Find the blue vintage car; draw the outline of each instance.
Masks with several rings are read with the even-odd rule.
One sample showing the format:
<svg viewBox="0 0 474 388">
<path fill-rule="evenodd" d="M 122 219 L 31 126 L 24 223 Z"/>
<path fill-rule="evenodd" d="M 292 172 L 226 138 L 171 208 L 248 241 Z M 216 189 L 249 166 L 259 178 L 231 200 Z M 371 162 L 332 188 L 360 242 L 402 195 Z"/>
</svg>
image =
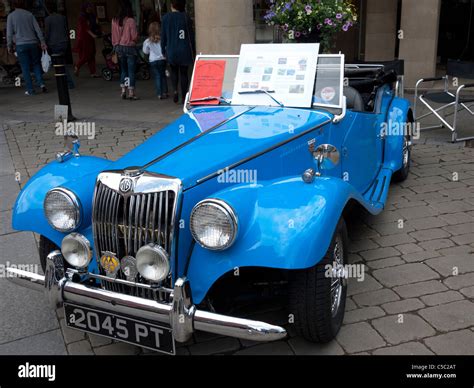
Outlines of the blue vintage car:
<svg viewBox="0 0 474 388">
<path fill-rule="evenodd" d="M 8 269 L 11 281 L 44 291 L 53 308 L 64 307 L 67 326 L 167 353 L 174 354 L 176 342 L 186 342 L 196 330 L 258 341 L 272 341 L 286 337 L 286 329 L 272 324 L 224 314 L 239 298 L 243 290 L 270 290 L 277 284 L 287 291 L 289 322 L 302 337 L 315 342 L 328 342 L 337 335 L 343 320 L 347 287 L 348 241 L 345 217 L 350 207 L 359 206 L 372 214 L 379 214 L 384 208 L 391 180 L 405 180 L 409 172 L 411 143 L 410 132 L 401 129 L 413 124 L 413 115 L 408 101 L 400 96 L 402 76 L 395 69 L 401 67 L 396 63 L 344 65 L 344 55 L 319 55 L 312 108 L 287 107 L 280 103 L 278 94 L 249 85 L 249 93 L 261 95 L 262 105 L 234 105 L 231 100 L 239 56 L 198 56 L 197 61 L 226 60 L 223 95 L 186 101 L 185 114 L 117 161 L 79 155 L 77 141 L 33 177 L 21 191 L 13 211 L 13 228 L 40 234 L 40 257 L 45 276 L 13 268 Z"/>
</svg>

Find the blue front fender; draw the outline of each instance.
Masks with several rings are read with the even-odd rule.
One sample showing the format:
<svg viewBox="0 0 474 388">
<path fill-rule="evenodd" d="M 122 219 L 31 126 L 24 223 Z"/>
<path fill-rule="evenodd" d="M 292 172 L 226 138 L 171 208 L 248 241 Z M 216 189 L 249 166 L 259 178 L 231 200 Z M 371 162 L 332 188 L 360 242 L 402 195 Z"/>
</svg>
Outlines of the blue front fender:
<svg viewBox="0 0 474 388">
<path fill-rule="evenodd" d="M 194 300 L 199 304 L 216 280 L 233 269 L 244 267 L 262 267 L 282 269 L 302 269 L 312 267 L 322 259 L 328 249 L 337 224 L 348 201 L 354 199 L 366 206 L 368 206 L 350 184 L 338 178 L 317 178 L 313 184 L 305 184 L 300 177 L 290 177 L 285 180 L 271 181 L 256 185 L 241 185 L 217 193 L 212 197 L 224 200 L 234 208 L 239 220 L 238 236 L 233 246 L 225 251 L 210 251 L 196 244 L 190 259 L 189 268 L 187 276 L 190 281 Z"/>
<path fill-rule="evenodd" d="M 102 158 L 81 156 L 72 158 L 63 163 L 53 162 L 47 165 L 31 178 L 20 193 L 13 208 L 12 225 L 15 230 L 35 232 L 44 236 L 60 246 L 64 234 L 57 231 L 50 226 L 44 215 L 43 203 L 47 192 L 56 187 L 65 187 L 74 192 L 81 201 L 82 209 L 82 220 L 79 230 L 85 229 L 90 226 L 91 220 L 92 197 L 96 178 L 98 173 L 106 168 L 111 162 Z"/>
</svg>

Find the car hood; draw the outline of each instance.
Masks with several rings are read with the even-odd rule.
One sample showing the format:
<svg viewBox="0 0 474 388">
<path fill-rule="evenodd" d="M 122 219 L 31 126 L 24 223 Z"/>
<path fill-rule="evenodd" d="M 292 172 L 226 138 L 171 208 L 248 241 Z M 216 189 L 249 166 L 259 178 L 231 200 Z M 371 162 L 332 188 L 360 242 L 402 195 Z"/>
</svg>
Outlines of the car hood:
<svg viewBox="0 0 474 388">
<path fill-rule="evenodd" d="M 218 107 L 204 107 L 196 108 L 185 114 L 113 164 L 113 169 L 120 169 L 135 166 L 144 166 L 147 171 L 180 178 L 185 189 L 194 186 L 199 179 L 240 161 L 272 148 L 283 142 L 288 141 L 306 131 L 324 124 L 332 120 L 332 115 L 326 112 L 306 109 L 264 107 L 220 106 Z"/>
</svg>

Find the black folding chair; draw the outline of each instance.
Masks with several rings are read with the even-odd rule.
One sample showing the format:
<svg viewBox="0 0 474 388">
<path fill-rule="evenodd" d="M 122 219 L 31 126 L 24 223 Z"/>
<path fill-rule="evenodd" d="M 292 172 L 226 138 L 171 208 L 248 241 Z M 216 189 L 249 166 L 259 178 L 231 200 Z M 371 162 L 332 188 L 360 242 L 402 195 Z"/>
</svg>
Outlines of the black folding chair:
<svg viewBox="0 0 474 388">
<path fill-rule="evenodd" d="M 420 130 L 427 130 L 448 127 L 452 134 L 452 143 L 474 139 L 474 136 L 468 137 L 458 138 L 457 133 L 457 122 L 459 111 L 466 110 L 470 115 L 474 115 L 474 111 L 470 109 L 473 105 L 474 101 L 474 95 L 470 96 L 462 96 L 461 92 L 465 89 L 474 87 L 474 84 L 465 84 L 458 87 L 455 94 L 449 90 L 449 81 L 450 77 L 465 77 L 465 74 L 460 74 L 458 66 L 456 66 L 456 61 L 448 61 L 447 70 L 447 74 L 442 77 L 428 78 L 420 79 L 417 83 L 415 88 L 414 109 L 415 120 L 418 121 L 433 114 L 442 123 L 420 128 Z M 419 95 L 419 86 L 423 83 L 437 81 L 444 80 L 444 89 L 440 90 L 433 89 Z M 417 107 L 418 99 L 430 112 L 417 117 Z M 453 107 L 453 111 L 443 116 L 440 113 L 451 107 Z M 453 115 L 453 120 L 450 124 L 445 117 Z M 443 104 L 439 107 L 431 106 L 434 104 Z"/>
</svg>

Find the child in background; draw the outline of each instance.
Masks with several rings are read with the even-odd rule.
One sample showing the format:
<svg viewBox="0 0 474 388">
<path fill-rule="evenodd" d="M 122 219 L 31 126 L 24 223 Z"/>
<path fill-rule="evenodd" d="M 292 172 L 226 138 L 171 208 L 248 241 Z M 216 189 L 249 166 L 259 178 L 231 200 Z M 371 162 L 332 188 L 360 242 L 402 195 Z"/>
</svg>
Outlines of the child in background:
<svg viewBox="0 0 474 388">
<path fill-rule="evenodd" d="M 166 74 L 166 60 L 162 52 L 160 39 L 160 25 L 156 22 L 152 22 L 149 26 L 148 32 L 150 37 L 144 41 L 143 48 L 143 52 L 149 56 L 150 66 L 155 82 L 156 92 L 159 99 L 163 99 L 168 98 L 168 88 Z"/>
</svg>

